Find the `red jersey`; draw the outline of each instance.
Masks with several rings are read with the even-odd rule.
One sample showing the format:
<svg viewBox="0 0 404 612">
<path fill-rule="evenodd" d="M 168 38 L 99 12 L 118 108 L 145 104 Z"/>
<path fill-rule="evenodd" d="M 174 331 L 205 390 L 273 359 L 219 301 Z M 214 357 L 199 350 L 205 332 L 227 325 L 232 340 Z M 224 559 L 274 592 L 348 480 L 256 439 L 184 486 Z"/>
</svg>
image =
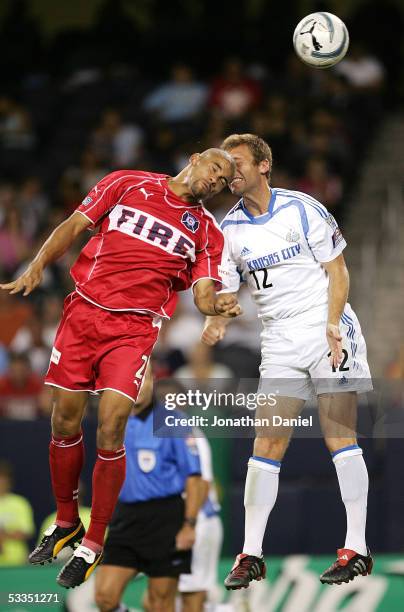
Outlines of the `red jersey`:
<svg viewBox="0 0 404 612">
<path fill-rule="evenodd" d="M 223 235 L 214 218 L 202 205 L 192 205 L 180 199 L 168 186 L 169 176 L 147 172 L 125 170 L 111 173 L 105 177 L 94 187 L 76 210 L 88 218 L 94 226 L 99 225 L 100 231 L 88 241 L 71 269 L 78 293 L 96 305 L 109 310 L 144 311 L 167 317 L 173 313 L 176 302 L 176 291 L 187 289 L 200 279 L 209 278 L 221 283 L 218 271 L 223 245 Z"/>
</svg>

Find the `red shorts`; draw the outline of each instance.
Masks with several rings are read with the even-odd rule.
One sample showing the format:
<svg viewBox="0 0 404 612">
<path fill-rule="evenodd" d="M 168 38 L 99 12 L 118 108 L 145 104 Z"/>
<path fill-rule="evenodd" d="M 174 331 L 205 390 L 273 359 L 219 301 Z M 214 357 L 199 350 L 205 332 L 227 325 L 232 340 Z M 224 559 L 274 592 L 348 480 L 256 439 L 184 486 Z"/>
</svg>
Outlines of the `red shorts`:
<svg viewBox="0 0 404 612">
<path fill-rule="evenodd" d="M 120 312 L 105 310 L 88 302 L 75 291 L 65 299 L 62 319 L 58 328 L 47 374 L 44 383 L 69 390 L 96 392 L 108 389 L 117 391 L 135 401 L 140 387 L 148 360 L 157 339 L 160 325 L 158 319 L 145 314 L 124 311 Z"/>
</svg>

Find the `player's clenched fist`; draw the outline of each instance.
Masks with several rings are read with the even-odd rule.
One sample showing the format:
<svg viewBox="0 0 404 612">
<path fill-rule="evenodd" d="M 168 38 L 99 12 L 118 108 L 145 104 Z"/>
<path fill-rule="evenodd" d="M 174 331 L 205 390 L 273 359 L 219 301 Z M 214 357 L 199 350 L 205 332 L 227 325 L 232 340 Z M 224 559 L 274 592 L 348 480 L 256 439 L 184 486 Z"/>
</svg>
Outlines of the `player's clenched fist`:
<svg viewBox="0 0 404 612">
<path fill-rule="evenodd" d="M 235 317 L 241 314 L 242 312 L 240 305 L 238 303 L 236 296 L 229 294 L 223 294 L 219 295 L 214 305 L 214 309 L 217 314 L 228 318 Z"/>
<path fill-rule="evenodd" d="M 16 280 L 6 284 L 0 284 L 1 289 L 9 291 L 10 294 L 14 294 L 23 291 L 23 295 L 26 296 L 30 294 L 40 283 L 42 279 L 43 271 L 42 266 L 31 264 L 23 274 L 19 276 Z"/>
<path fill-rule="evenodd" d="M 202 342 L 210 346 L 214 346 L 216 343 L 224 338 L 226 331 L 226 325 L 224 321 L 216 320 L 220 317 L 216 317 L 210 323 L 209 318 L 206 323 L 201 337 Z"/>
</svg>

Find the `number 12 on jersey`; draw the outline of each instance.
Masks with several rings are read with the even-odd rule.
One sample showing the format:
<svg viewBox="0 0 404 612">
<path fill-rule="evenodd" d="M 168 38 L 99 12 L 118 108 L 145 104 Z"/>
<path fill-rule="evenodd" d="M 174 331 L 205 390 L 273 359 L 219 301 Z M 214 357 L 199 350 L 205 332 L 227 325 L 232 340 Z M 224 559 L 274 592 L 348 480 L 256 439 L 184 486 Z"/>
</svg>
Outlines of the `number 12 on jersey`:
<svg viewBox="0 0 404 612">
<path fill-rule="evenodd" d="M 255 281 L 257 289 L 259 290 L 263 288 L 264 289 L 272 287 L 273 285 L 272 283 L 268 283 L 268 270 L 267 268 L 263 268 L 261 269 L 253 270 L 249 271 L 249 274 L 252 275 Z M 260 279 L 258 276 L 257 272 L 263 272 L 264 274 L 262 280 L 262 284 L 260 287 Z"/>
</svg>

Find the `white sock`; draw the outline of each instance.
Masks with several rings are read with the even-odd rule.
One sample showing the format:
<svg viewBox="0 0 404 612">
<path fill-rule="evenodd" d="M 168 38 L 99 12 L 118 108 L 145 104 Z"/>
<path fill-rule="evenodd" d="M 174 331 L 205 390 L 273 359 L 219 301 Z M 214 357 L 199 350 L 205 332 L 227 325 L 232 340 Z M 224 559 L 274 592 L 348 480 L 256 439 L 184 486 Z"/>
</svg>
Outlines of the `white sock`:
<svg viewBox="0 0 404 612">
<path fill-rule="evenodd" d="M 366 524 L 367 504 L 368 486 L 369 482 L 367 469 L 362 454 L 362 449 L 355 444 L 351 447 L 347 447 L 333 453 L 333 458 L 338 478 L 342 499 L 345 505 L 347 521 L 347 530 L 345 544 L 344 548 L 352 550 L 362 555 L 367 555 L 367 549 L 365 536 Z"/>
<path fill-rule="evenodd" d="M 245 510 L 245 537 L 243 553 L 259 557 L 262 555 L 262 544 L 266 528 L 269 515 L 276 502 L 278 487 L 280 467 L 281 463 L 277 461 L 254 456 L 249 459 L 245 488 L 244 502 Z"/>
</svg>

